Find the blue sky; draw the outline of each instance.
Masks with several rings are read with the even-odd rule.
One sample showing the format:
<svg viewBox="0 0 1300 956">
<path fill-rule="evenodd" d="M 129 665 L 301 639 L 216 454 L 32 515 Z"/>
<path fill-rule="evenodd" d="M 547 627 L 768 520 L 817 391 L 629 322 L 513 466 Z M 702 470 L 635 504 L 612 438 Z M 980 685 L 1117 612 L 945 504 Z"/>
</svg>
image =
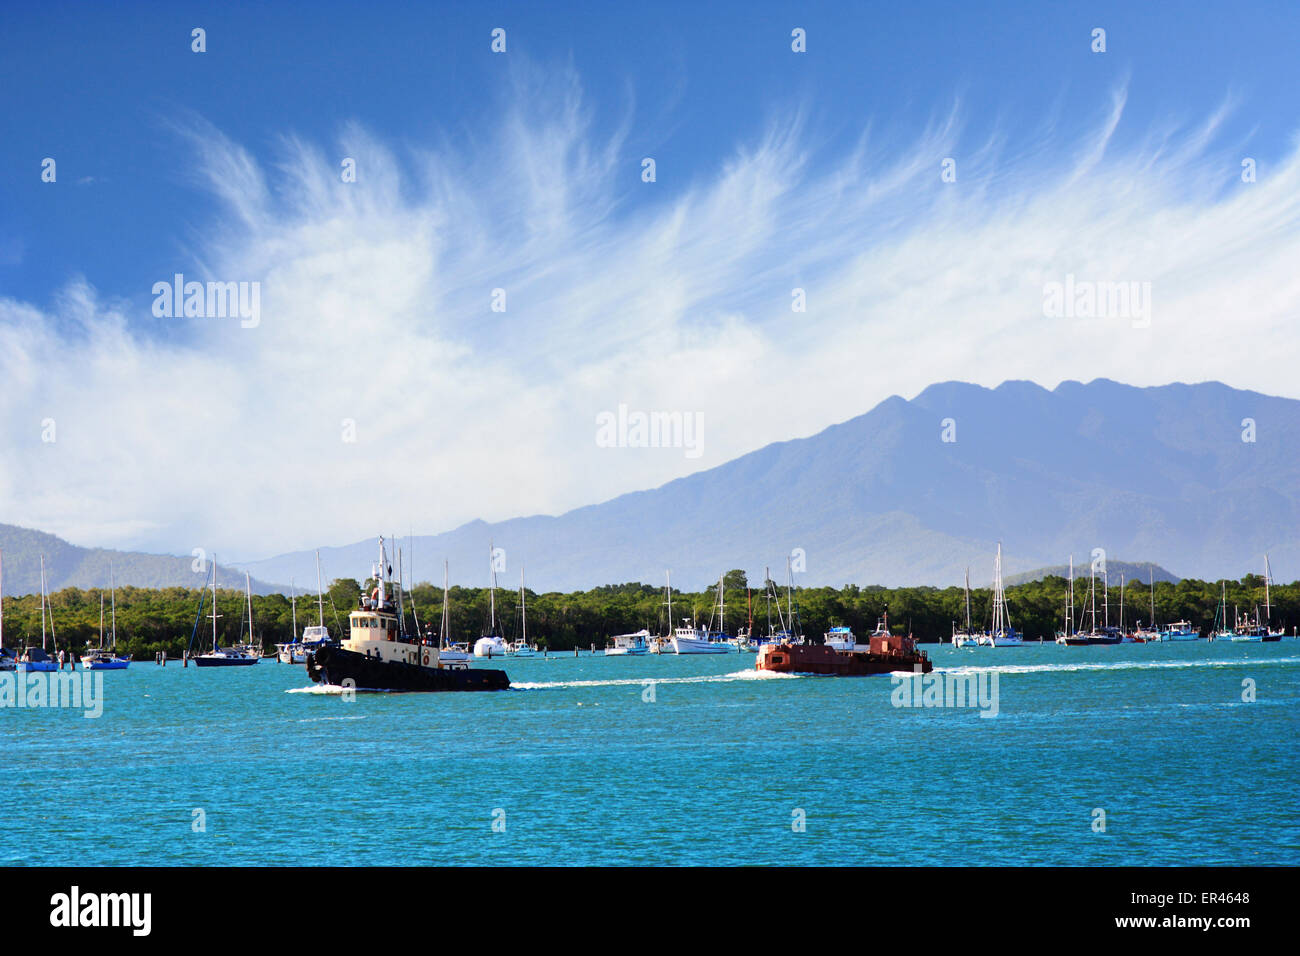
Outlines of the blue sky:
<svg viewBox="0 0 1300 956">
<path fill-rule="evenodd" d="M 1232 125 L 1261 157 L 1277 156 L 1294 132 L 1295 49 L 1300 37 L 1300 7 L 1289 3 L 1181 3 L 1175 16 L 1156 3 L 693 4 L 459 3 L 125 4 L 59 3 L 11 7 L 1 43 L 7 100 L 0 125 L 3 141 L 0 289 L 42 303 L 77 274 L 107 293 L 130 296 L 177 260 L 177 246 L 218 211 L 188 180 L 184 146 L 167 128 L 192 110 L 257 152 L 288 129 L 311 139 L 332 137 L 345 119 L 359 119 L 378 136 L 397 145 L 470 135 L 489 122 L 504 63 L 488 51 L 490 29 L 508 28 L 508 54 L 546 65 L 573 63 L 601 123 L 615 124 L 631 102 L 637 114 L 625 148 L 631 172 L 642 155 L 654 153 L 667 188 L 706 174 L 775 113 L 806 107 L 826 138 L 851 138 L 868 119 L 886 129 L 913 130 L 961 98 L 976 137 L 998 121 L 1013 135 L 1039 126 L 1048 114 L 1093 111 L 1114 83 L 1131 77 L 1124 126 L 1136 128 L 1172 113 L 1208 112 L 1232 92 L 1249 104 Z M 83 188 L 49 191 L 33 173 L 44 156 L 55 156 L 66 185 L 93 177 Z M 787 44 L 791 24 L 809 30 L 810 53 L 792 57 Z M 1108 53 L 1091 55 L 1088 36 L 1095 25 L 1108 29 Z M 197 24 L 209 31 L 208 53 L 191 53 L 188 32 Z M 626 195 L 632 205 L 647 194 L 629 174 Z"/>
<path fill-rule="evenodd" d="M 473 518 L 559 511 L 658 483 L 861 413 L 895 391 L 911 397 L 933 381 L 1111 377 L 1138 385 L 1211 378 L 1297 397 L 1294 287 L 1296 82 L 1300 8 L 1292 4 L 1034 4 L 394 4 L 46 4 L 6 10 L 0 40 L 0 335 L 8 393 L 0 517 L 95 544 L 189 552 L 195 538 L 246 557 L 368 536 L 371 520 L 346 508 L 322 518 L 320 501 L 358 501 L 400 472 L 383 525 L 434 533 Z M 1043 323 L 1042 288 L 1073 274 L 1153 283 L 1158 308 L 1152 328 Z M 152 286 L 180 271 L 189 278 L 262 282 L 261 328 L 154 317 Z M 621 405 L 703 415 L 705 451 L 596 448 L 594 418 Z M 389 343 L 382 376 L 349 374 L 361 341 Z M 303 490 L 290 506 L 239 480 L 250 472 Z M 492 288 L 508 288 L 512 306 L 501 316 L 484 308 Z M 358 183 L 336 182 L 340 156 L 359 159 Z M 791 288 L 808 289 L 809 313 L 791 318 Z M 32 446 L 46 418 L 59 422 L 59 441 Z M 1257 161 L 1260 182 L 1242 187 L 1241 157 Z M 213 455 L 212 440 L 245 448 L 240 459 Z M 507 29 L 507 54 L 489 51 L 492 28 Z M 340 421 L 358 421 L 359 442 L 339 442 Z M 57 159 L 57 183 L 40 182 L 42 158 Z M 790 51 L 792 28 L 807 30 L 808 53 Z M 207 53 L 190 52 L 190 30 L 206 29 Z M 939 162 L 956 158 L 957 182 L 940 182 Z M 1090 51 L 1092 28 L 1106 29 L 1106 53 Z M 645 156 L 657 161 L 656 183 L 639 178 Z M 241 517 L 209 517 L 205 499 Z M 1241 344 L 1268 340 L 1263 357 Z"/>
</svg>

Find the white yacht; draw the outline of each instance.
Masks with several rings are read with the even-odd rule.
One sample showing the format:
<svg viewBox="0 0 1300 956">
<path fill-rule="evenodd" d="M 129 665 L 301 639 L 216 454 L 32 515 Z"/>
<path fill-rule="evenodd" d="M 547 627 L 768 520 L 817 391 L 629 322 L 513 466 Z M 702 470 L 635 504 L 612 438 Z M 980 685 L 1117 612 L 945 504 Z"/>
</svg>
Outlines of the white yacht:
<svg viewBox="0 0 1300 956">
<path fill-rule="evenodd" d="M 977 643 L 981 646 L 1008 647 L 1023 647 L 1023 636 L 1011 626 L 1006 607 L 1002 573 L 1002 559 L 1001 542 L 997 547 L 994 572 L 993 617 L 991 630 L 987 633 L 979 635 Z"/>
<path fill-rule="evenodd" d="M 953 626 L 951 642 L 953 647 L 974 647 L 978 645 L 980 636 L 973 630 L 971 620 L 969 580 L 969 569 L 967 568 L 965 576 L 964 591 L 965 617 L 965 629 L 958 629 L 954 622 Z"/>
</svg>

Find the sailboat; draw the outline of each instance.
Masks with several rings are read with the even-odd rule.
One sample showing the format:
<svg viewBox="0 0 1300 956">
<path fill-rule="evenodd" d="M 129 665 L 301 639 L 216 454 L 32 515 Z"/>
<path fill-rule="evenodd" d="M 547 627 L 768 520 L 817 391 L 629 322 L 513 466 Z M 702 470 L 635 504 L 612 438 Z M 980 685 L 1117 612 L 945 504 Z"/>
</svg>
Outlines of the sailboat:
<svg viewBox="0 0 1300 956">
<path fill-rule="evenodd" d="M 1069 560 L 1068 590 L 1064 615 L 1063 629 L 1056 631 L 1055 642 L 1059 645 L 1069 645 L 1086 644 L 1086 639 L 1081 640 L 1076 637 L 1074 629 L 1075 625 L 1074 614 L 1074 586 L 1073 559 L 1071 554 Z"/>
<path fill-rule="evenodd" d="M 104 645 L 103 595 L 101 591 L 100 638 L 99 647 L 82 657 L 82 663 L 88 670 L 126 670 L 131 661 L 131 655 L 118 655 L 116 651 L 115 588 L 112 566 L 110 562 L 110 585 L 112 596 L 111 644 L 107 650 Z"/>
<path fill-rule="evenodd" d="M 1231 640 L 1234 635 L 1234 631 L 1228 624 L 1226 614 L 1226 581 L 1222 581 L 1221 586 L 1221 599 L 1217 607 L 1214 622 L 1208 640 L 1226 639 Z"/>
<path fill-rule="evenodd" d="M 491 585 L 490 598 L 490 615 L 488 632 L 477 640 L 474 645 L 473 652 L 475 657 L 483 658 L 502 657 L 508 653 L 509 647 L 504 639 L 500 634 L 496 623 L 495 610 L 496 571 L 494 557 L 494 547 L 490 541 L 489 555 L 490 559 Z"/>
<path fill-rule="evenodd" d="M 508 652 L 511 656 L 522 657 L 528 657 L 535 656 L 538 648 L 528 643 L 526 629 L 526 602 L 524 582 L 524 569 L 521 563 L 520 602 L 519 609 L 520 613 L 521 635 L 520 639 L 510 643 Z"/>
<path fill-rule="evenodd" d="M 290 642 L 276 643 L 277 658 L 280 663 L 305 663 L 305 651 L 301 651 L 301 646 L 296 637 L 297 633 L 296 618 L 296 588 L 291 577 L 290 587 L 291 593 L 291 634 L 294 635 L 294 640 Z M 300 652 L 302 656 L 302 661 L 297 660 Z"/>
<path fill-rule="evenodd" d="M 1265 553 L 1265 616 L 1263 622 L 1263 629 L 1262 642 L 1279 642 L 1286 631 L 1283 630 L 1273 630 L 1271 623 L 1271 599 L 1270 595 L 1271 581 L 1271 570 L 1267 553 Z"/>
<path fill-rule="evenodd" d="M 444 575 L 443 602 L 439 638 L 440 659 L 445 662 L 466 662 L 472 659 L 474 655 L 465 643 L 456 644 L 450 641 L 449 585 L 449 567 L 448 562 L 444 561 Z"/>
<path fill-rule="evenodd" d="M 1006 606 L 1002 572 L 1002 551 L 1000 541 L 997 547 L 994 572 L 993 617 L 991 631 L 978 637 L 979 646 L 1008 647 L 1023 647 L 1023 636 L 1011 625 Z"/>
<path fill-rule="evenodd" d="M 733 648 L 728 642 L 720 624 L 719 631 L 713 632 L 708 628 L 699 628 L 694 621 L 683 618 L 682 625 L 674 629 L 672 641 L 673 650 L 677 655 L 690 654 L 722 654 L 731 652 Z M 713 610 L 725 609 L 725 599 L 723 595 L 723 578 L 720 577 L 718 587 L 719 602 Z M 712 610 L 709 624 L 712 625 Z"/>
<path fill-rule="evenodd" d="M 1267 555 L 1265 555 L 1265 614 L 1261 617 L 1259 606 L 1255 606 L 1254 615 L 1238 615 L 1231 639 L 1235 642 L 1275 642 L 1281 639 L 1282 631 L 1271 631 L 1269 624 L 1271 616 L 1271 601 L 1270 584 L 1271 572 Z"/>
<path fill-rule="evenodd" d="M 205 654 L 201 654 L 193 658 L 195 665 L 201 667 L 236 666 L 254 665 L 258 662 L 259 656 L 250 652 L 246 647 L 240 646 L 224 649 L 219 646 L 217 636 L 217 609 L 216 602 L 217 594 L 216 583 L 217 569 L 215 555 L 212 566 L 211 590 L 212 598 L 211 618 L 212 622 L 212 650 Z M 248 601 L 250 629 L 252 625 L 250 596 Z M 199 614 L 201 615 L 203 599 L 201 595 Z M 194 634 L 190 642 L 193 644 Z M 197 632 L 197 617 L 195 624 Z"/>
<path fill-rule="evenodd" d="M 13 655 L 4 647 L 3 616 L 3 551 L 0 549 L 0 672 L 13 672 L 17 666 Z"/>
<path fill-rule="evenodd" d="M 971 619 L 969 579 L 969 567 L 965 572 L 964 591 L 965 617 L 965 627 L 959 630 L 954 621 L 951 642 L 953 647 L 973 647 L 979 645 L 979 635 L 973 631 Z"/>
<path fill-rule="evenodd" d="M 59 662 L 46 652 L 46 624 L 48 601 L 44 559 L 42 554 L 41 559 L 41 617 L 42 639 L 40 648 L 30 646 L 24 649 L 16 664 L 16 670 L 26 672 L 52 672 L 59 669 Z M 49 612 L 49 627 L 52 642 L 57 646 L 54 631 L 52 608 Z"/>
</svg>

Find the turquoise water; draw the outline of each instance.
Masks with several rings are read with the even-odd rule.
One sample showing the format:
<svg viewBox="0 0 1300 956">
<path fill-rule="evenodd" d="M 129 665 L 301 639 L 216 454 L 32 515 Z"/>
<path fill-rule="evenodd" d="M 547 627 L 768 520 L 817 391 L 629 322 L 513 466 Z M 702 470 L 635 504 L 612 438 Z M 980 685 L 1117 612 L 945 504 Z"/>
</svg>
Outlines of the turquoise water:
<svg viewBox="0 0 1300 956">
<path fill-rule="evenodd" d="M 982 719 L 976 709 L 894 708 L 891 678 L 757 677 L 751 655 L 621 658 L 557 656 L 504 664 L 517 689 L 497 694 L 357 694 L 355 700 L 313 692 L 302 668 L 263 661 L 255 667 L 213 670 L 135 662 L 128 671 L 104 674 L 104 714 L 96 720 L 68 710 L 0 710 L 4 818 L 23 823 L 24 839 L 5 841 L 0 863 L 49 865 L 366 864 L 1300 864 L 1300 828 L 1294 808 L 1300 776 L 1300 643 L 1268 645 L 1196 644 L 1077 648 L 929 649 L 939 670 L 988 665 L 998 672 L 999 715 Z M 1106 832 L 1094 833 L 1094 808 L 1106 811 Z M 1256 702 L 1242 702 L 1244 679 L 1255 681 Z M 204 811 L 206 832 L 193 832 L 194 810 Z M 644 679 L 656 679 L 653 701 L 646 702 Z"/>
</svg>

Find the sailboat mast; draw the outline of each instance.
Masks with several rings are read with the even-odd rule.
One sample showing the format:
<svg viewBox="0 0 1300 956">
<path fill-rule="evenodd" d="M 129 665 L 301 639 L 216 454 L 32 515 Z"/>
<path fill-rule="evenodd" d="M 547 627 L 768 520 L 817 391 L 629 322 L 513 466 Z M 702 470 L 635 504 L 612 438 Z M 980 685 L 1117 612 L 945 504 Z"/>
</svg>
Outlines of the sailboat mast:
<svg viewBox="0 0 1300 956">
<path fill-rule="evenodd" d="M 524 567 L 521 562 L 520 606 L 521 612 L 521 635 L 524 646 L 527 646 L 526 623 L 526 604 L 524 582 Z"/>
<path fill-rule="evenodd" d="M 724 575 L 720 575 L 718 590 L 719 596 L 719 633 L 726 634 L 725 621 L 725 603 L 724 580 Z"/>
<path fill-rule="evenodd" d="M 292 623 L 291 640 L 296 640 L 298 633 L 296 623 L 296 591 L 292 577 L 291 580 L 291 603 Z"/>
<path fill-rule="evenodd" d="M 1066 634 L 1068 637 L 1073 633 L 1074 595 L 1074 583 L 1073 564 L 1072 553 L 1069 560 L 1069 588 L 1068 611 Z"/>
<path fill-rule="evenodd" d="M 1270 586 L 1271 572 L 1268 555 L 1266 553 L 1265 558 L 1265 579 L 1266 601 L 1266 617 L 1271 620 Z"/>
<path fill-rule="evenodd" d="M 316 564 L 318 583 L 318 594 L 319 624 L 323 628 L 323 598 L 319 549 L 316 552 Z"/>
<path fill-rule="evenodd" d="M 254 642 L 254 638 L 253 629 L 254 628 L 251 602 L 251 580 L 248 572 L 246 572 L 246 597 L 250 631 L 249 642 L 251 646 Z"/>
<path fill-rule="evenodd" d="M 770 572 L 770 566 L 765 566 L 765 596 L 767 619 L 767 632 L 770 636 L 772 632 L 771 609 L 771 595 Z"/>
<path fill-rule="evenodd" d="M 490 587 L 490 629 L 489 633 L 494 635 L 496 632 L 495 615 L 495 602 L 496 574 L 494 556 L 494 546 L 490 540 L 489 556 L 491 584 Z"/>
<path fill-rule="evenodd" d="M 966 633 L 969 635 L 971 631 L 971 617 L 970 600 L 969 577 L 969 567 L 967 567 L 965 572 L 964 587 L 965 610 L 966 624 Z"/>
<path fill-rule="evenodd" d="M 112 647 L 115 652 L 116 649 L 116 632 L 115 609 L 115 584 L 113 564 L 110 560 L 110 578 L 111 600 L 111 633 Z"/>
<path fill-rule="evenodd" d="M 46 580 L 43 554 L 41 557 L 41 612 L 42 634 L 42 649 L 46 650 Z"/>
<path fill-rule="evenodd" d="M 1153 631 L 1157 627 L 1156 623 L 1154 601 L 1153 567 L 1149 564 L 1149 578 L 1150 604 L 1151 615 L 1150 626 Z"/>
<path fill-rule="evenodd" d="M 1104 619 L 1104 628 L 1109 628 L 1108 599 L 1108 569 L 1103 568 L 1103 597 Z"/>
<path fill-rule="evenodd" d="M 211 611 L 212 623 L 213 652 L 217 651 L 217 586 L 216 582 L 217 566 L 214 553 L 212 568 L 212 607 Z"/>
<path fill-rule="evenodd" d="M 668 628 L 667 633 L 670 638 L 674 632 L 674 623 L 672 615 L 672 602 L 671 579 L 671 574 L 670 570 L 666 570 L 666 584 L 667 600 Z"/>
<path fill-rule="evenodd" d="M 1125 619 L 1124 612 L 1125 582 L 1125 576 L 1121 572 L 1121 592 L 1120 615 L 1120 628 L 1123 632 Z"/>
<path fill-rule="evenodd" d="M 449 568 L 448 563 L 445 559 L 444 564 L 444 596 L 440 628 L 441 632 L 440 637 L 440 646 L 447 647 L 447 634 L 449 623 L 448 584 L 448 576 Z"/>
<path fill-rule="evenodd" d="M 1090 593 L 1089 598 L 1090 606 L 1091 628 L 1090 633 L 1096 633 L 1095 583 L 1095 563 L 1090 565 Z"/>
</svg>

